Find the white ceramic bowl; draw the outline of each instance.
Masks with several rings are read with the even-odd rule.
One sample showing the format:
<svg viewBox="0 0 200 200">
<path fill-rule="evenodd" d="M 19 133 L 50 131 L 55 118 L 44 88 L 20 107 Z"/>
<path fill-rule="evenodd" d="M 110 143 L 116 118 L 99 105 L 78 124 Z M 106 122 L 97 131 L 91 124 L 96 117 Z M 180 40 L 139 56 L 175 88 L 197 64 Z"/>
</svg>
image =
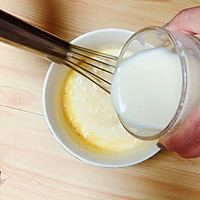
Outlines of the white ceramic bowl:
<svg viewBox="0 0 200 200">
<path fill-rule="evenodd" d="M 117 153 L 104 153 L 96 151 L 95 152 L 88 147 L 83 147 L 84 143 L 83 145 L 80 141 L 73 137 L 73 134 L 71 130 L 65 122 L 64 116 L 62 112 L 61 101 L 61 96 L 60 94 L 63 83 L 66 77 L 70 70 L 62 66 L 52 63 L 46 75 L 43 91 L 43 102 L 44 114 L 49 128 L 52 133 L 56 139 L 64 148 L 66 150 L 77 158 L 81 160 L 98 166 L 109 167 L 124 167 L 136 164 L 141 162 L 149 158 L 158 152 L 159 150 L 156 146 L 156 141 L 147 141 L 141 146 L 139 148 L 133 149 L 127 152 Z M 129 37 L 134 33 L 128 30 L 118 29 L 103 29 L 90 32 L 80 36 L 71 42 L 71 43 L 96 50 L 100 50 L 114 48 L 121 48 Z"/>
</svg>

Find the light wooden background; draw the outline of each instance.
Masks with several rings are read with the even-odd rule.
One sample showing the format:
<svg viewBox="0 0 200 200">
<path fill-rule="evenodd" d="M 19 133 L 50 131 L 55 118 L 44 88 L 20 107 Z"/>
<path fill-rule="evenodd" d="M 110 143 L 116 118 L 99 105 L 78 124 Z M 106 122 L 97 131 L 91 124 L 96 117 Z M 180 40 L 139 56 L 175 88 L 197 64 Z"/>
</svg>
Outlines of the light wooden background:
<svg viewBox="0 0 200 200">
<path fill-rule="evenodd" d="M 63 199 L 76 200 L 187 200 L 200 200 L 200 158 L 188 160 L 179 157 L 173 153 L 162 151 L 150 159 L 140 164 L 126 168 L 112 169 L 96 167 L 78 160 L 69 154 L 58 144 L 49 131 L 45 121 L 42 109 L 42 90 L 44 78 L 50 63 L 33 55 L 4 44 L 0 42 L 0 168 L 1 172 L 0 195 L 0 200 L 59 200 Z M 134 31 L 149 25 L 155 25 L 162 26 L 167 22 L 179 11 L 183 8 L 200 5 L 200 0 L 0 0 L 0 8 L 13 14 L 33 24 L 57 35 L 69 41 L 83 33 L 97 29 L 110 27 L 129 29 Z"/>
</svg>

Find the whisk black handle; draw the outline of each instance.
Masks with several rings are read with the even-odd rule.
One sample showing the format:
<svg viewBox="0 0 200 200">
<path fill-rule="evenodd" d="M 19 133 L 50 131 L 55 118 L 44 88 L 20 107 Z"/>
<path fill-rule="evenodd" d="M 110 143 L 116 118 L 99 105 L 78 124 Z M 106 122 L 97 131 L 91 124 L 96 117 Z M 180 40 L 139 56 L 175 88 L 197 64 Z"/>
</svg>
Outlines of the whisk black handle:
<svg viewBox="0 0 200 200">
<path fill-rule="evenodd" d="M 68 50 L 69 52 L 70 44 L 62 40 L 57 37 L 50 34 L 27 23 L 9 14 L 4 11 L 0 10 L 0 40 L 2 41 L 21 48 L 31 51 L 52 61 L 58 63 L 62 63 L 66 57 Z"/>
</svg>

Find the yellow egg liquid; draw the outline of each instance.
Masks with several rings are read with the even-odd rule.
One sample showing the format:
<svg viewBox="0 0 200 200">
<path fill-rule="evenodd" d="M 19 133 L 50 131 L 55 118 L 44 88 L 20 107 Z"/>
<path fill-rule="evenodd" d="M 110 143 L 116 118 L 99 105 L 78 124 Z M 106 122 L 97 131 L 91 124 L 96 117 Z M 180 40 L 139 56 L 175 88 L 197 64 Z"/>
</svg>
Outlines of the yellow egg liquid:
<svg viewBox="0 0 200 200">
<path fill-rule="evenodd" d="M 120 123 L 112 105 L 111 96 L 103 90 L 93 83 L 81 75 L 74 71 L 71 71 L 67 76 L 63 86 L 62 95 L 62 106 L 66 121 L 71 128 L 73 133 L 81 140 L 87 145 L 101 151 L 106 152 L 117 152 L 126 151 L 135 147 L 142 144 L 144 142 L 135 138 L 128 133 L 127 132 Z M 104 53 L 115 54 L 117 50 L 108 50 Z"/>
</svg>

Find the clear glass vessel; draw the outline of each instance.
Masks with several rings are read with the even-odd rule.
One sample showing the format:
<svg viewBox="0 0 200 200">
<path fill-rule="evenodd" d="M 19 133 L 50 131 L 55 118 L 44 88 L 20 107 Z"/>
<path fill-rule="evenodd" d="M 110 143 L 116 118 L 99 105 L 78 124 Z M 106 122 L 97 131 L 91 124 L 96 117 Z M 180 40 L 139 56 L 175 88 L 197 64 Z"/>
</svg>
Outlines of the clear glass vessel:
<svg viewBox="0 0 200 200">
<path fill-rule="evenodd" d="M 199 90 L 200 86 L 200 44 L 199 40 L 195 37 L 184 34 L 183 33 L 173 32 L 163 28 L 153 26 L 142 29 L 138 31 L 127 41 L 122 50 L 119 57 L 116 69 L 126 58 L 145 50 L 154 48 L 163 47 L 174 53 L 178 55 L 180 61 L 181 71 L 181 84 L 180 99 L 176 111 L 164 128 L 163 130 L 142 129 L 137 127 L 132 127 L 126 124 L 119 115 L 119 118 L 126 130 L 134 136 L 140 139 L 147 140 L 152 140 L 158 138 L 164 134 L 168 133 L 172 133 L 181 126 L 200 102 L 200 94 Z M 148 98 L 145 102 L 148 103 Z M 162 114 L 160 117 L 162 118 Z"/>
</svg>

